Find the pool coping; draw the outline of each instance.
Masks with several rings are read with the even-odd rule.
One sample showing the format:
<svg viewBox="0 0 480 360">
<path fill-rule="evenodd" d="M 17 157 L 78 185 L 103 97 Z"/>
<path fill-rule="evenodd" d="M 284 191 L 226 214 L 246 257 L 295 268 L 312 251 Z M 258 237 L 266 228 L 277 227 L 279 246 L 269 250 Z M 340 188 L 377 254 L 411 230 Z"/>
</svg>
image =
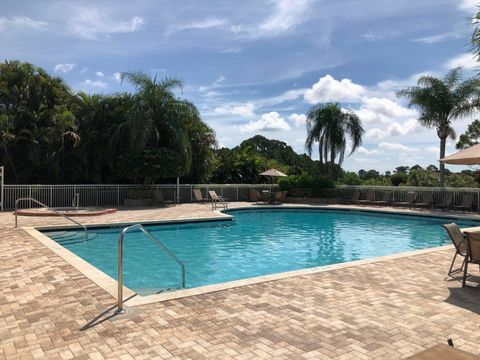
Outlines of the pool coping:
<svg viewBox="0 0 480 360">
<path fill-rule="evenodd" d="M 371 258 L 309 268 L 258 276 L 215 284 L 187 289 L 142 296 L 127 287 L 123 286 L 124 301 L 126 306 L 136 306 L 177 299 L 267 282 L 320 273 L 407 257 L 441 251 L 449 249 L 453 249 L 453 245 L 446 245 L 436 247 Z M 75 225 L 63 225 L 61 226 L 48 226 L 22 227 L 28 234 L 40 242 L 117 300 L 118 282 L 114 279 L 93 265 L 89 263 L 39 231 L 80 228 Z M 391 211 L 384 209 L 379 209 L 335 206 L 303 205 L 285 205 L 283 206 L 263 206 L 259 207 L 243 206 L 228 209 L 234 212 L 244 210 L 273 209 L 309 209 L 334 210 L 418 216 L 459 220 L 480 220 L 478 217 L 452 215 L 452 214 L 424 214 L 414 211 Z M 87 225 L 91 228 L 105 228 L 131 225 L 137 223 L 148 225 L 157 224 L 171 224 L 233 220 L 234 216 L 223 213 L 228 210 L 216 210 L 216 217 L 200 217 L 175 219 L 149 220 L 133 222 L 115 222 Z M 480 231 L 480 226 L 461 229 L 471 231 Z"/>
</svg>

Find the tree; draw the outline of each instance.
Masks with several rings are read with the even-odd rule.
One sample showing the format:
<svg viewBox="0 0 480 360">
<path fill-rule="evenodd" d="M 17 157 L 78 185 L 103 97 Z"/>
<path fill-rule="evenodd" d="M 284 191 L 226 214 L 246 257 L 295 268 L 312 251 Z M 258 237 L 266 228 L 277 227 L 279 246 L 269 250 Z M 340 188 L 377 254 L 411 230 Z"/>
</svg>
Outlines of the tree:
<svg viewBox="0 0 480 360">
<path fill-rule="evenodd" d="M 459 140 L 456 145 L 457 150 L 458 149 L 465 149 L 474 145 L 478 144 L 480 139 L 480 122 L 479 120 L 475 120 L 468 126 L 467 130 L 464 134 L 460 135 Z"/>
<path fill-rule="evenodd" d="M 362 143 L 362 138 L 365 132 L 360 119 L 356 114 L 350 111 L 343 111 L 340 107 L 338 103 L 329 103 L 325 104 L 318 104 L 311 107 L 307 114 L 307 138 L 305 142 L 305 147 L 309 155 L 311 156 L 314 143 L 319 142 L 319 159 L 321 165 L 328 163 L 328 156 L 330 156 L 330 160 L 329 175 L 332 176 L 332 169 L 338 156 L 338 166 L 342 164 L 345 156 L 347 141 L 348 137 L 351 142 L 351 150 L 349 155 L 353 153 Z"/>
<path fill-rule="evenodd" d="M 406 174 L 408 173 L 410 168 L 407 166 L 398 166 L 400 167 L 396 167 L 395 172 L 396 173 L 402 173 Z"/>
<path fill-rule="evenodd" d="M 478 99 L 480 91 L 480 79 L 470 79 L 462 81 L 461 72 L 461 68 L 456 68 L 449 71 L 443 79 L 432 76 L 422 76 L 418 81 L 416 86 L 404 89 L 397 93 L 398 96 L 407 98 L 409 102 L 409 106 L 417 107 L 420 111 L 420 116 L 418 120 L 423 126 L 436 129 L 438 137 L 440 138 L 440 158 L 445 157 L 446 140 L 449 136 L 452 140 L 457 136 L 452 126 L 452 121 L 465 116 L 470 115 L 476 110 L 475 107 L 478 103 Z M 445 186 L 445 170 L 444 163 L 440 162 L 440 185 Z"/>
<path fill-rule="evenodd" d="M 195 178 L 192 174 L 192 168 L 196 171 L 200 178 L 205 177 L 205 172 L 202 167 L 211 161 L 212 149 L 215 145 L 214 132 L 201 119 L 197 108 L 191 102 L 175 97 L 175 90 L 182 88 L 182 82 L 174 78 L 157 79 L 140 72 L 122 73 L 121 80 L 127 80 L 136 87 L 137 92 L 134 96 L 134 106 L 129 110 L 127 118 L 129 153 L 139 154 L 161 149 L 163 153 L 170 151 L 176 152 L 176 158 L 179 162 L 174 169 L 168 169 L 156 167 L 157 172 L 145 171 L 144 182 L 149 184 L 156 178 L 170 178 L 175 173 L 177 177 L 188 175 Z M 167 161 L 165 164 L 174 164 Z M 196 164 L 192 167 L 194 159 Z M 149 156 L 144 153 L 144 158 Z"/>
</svg>

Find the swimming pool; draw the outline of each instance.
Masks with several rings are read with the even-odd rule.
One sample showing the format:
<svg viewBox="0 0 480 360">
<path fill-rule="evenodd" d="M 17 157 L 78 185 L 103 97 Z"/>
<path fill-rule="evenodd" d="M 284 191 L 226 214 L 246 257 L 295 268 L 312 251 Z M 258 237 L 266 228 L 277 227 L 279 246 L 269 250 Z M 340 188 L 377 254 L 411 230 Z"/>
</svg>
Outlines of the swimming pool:
<svg viewBox="0 0 480 360">
<path fill-rule="evenodd" d="M 184 262 L 186 267 L 186 287 L 191 288 L 258 276 L 370 258 L 439 246 L 450 243 L 440 225 L 452 221 L 440 218 L 354 211 L 299 209 L 255 209 L 228 211 L 235 219 L 178 224 L 145 225 L 145 228 L 160 240 Z M 181 275 L 178 265 L 139 231 L 127 233 L 124 243 L 123 273 L 125 286 L 143 295 L 179 288 Z M 73 230 L 43 231 L 46 235 L 113 278 L 117 279 L 117 241 L 123 227 L 88 229 L 88 240 L 85 240 L 83 231 Z M 462 227 L 479 226 L 477 221 L 455 221 Z"/>
</svg>

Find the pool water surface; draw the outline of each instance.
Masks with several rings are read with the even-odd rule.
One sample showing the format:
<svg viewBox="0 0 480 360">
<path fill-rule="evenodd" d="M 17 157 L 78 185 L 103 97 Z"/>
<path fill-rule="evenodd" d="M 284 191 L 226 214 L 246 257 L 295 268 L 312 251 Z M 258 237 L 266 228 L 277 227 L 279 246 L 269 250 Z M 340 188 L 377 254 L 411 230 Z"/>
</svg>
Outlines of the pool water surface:
<svg viewBox="0 0 480 360">
<path fill-rule="evenodd" d="M 249 210 L 235 210 L 230 212 L 235 218 L 231 220 L 177 224 L 146 225 L 145 228 L 176 254 L 186 267 L 186 287 L 190 288 L 276 273 L 364 259 L 450 244 L 442 225 L 453 220 L 439 218 L 337 210 L 271 209 Z M 179 288 L 181 276 L 180 267 L 154 243 L 138 230 L 127 233 L 124 242 L 123 260 L 124 282 L 127 287 L 143 295 Z M 94 228 L 88 230 L 88 240 L 85 240 L 83 231 L 73 230 L 43 231 L 46 235 L 113 278 L 117 280 L 117 244 L 119 235 L 123 227 L 113 228 Z M 477 221 L 455 221 L 462 227 L 479 226 Z"/>
</svg>

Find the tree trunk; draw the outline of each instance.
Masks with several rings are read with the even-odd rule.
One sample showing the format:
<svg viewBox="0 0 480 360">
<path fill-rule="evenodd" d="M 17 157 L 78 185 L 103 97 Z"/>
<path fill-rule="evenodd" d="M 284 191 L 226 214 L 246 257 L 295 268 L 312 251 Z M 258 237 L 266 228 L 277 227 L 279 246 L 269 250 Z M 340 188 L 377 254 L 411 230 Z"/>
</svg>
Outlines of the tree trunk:
<svg viewBox="0 0 480 360">
<path fill-rule="evenodd" d="M 328 171 L 329 177 L 333 179 L 334 173 L 335 157 L 336 157 L 335 153 L 335 149 L 332 147 L 330 151 L 330 157 L 331 159 L 329 168 L 328 166 Z"/>
<path fill-rule="evenodd" d="M 319 142 L 319 161 L 322 166 L 324 162 L 323 161 L 323 139 L 321 138 Z"/>
<path fill-rule="evenodd" d="M 441 161 L 439 165 L 440 175 L 440 186 L 443 187 L 445 186 L 445 164 L 442 162 Z M 440 140 L 440 158 L 444 158 L 445 157 L 446 141 L 446 137 L 441 137 Z"/>
</svg>

